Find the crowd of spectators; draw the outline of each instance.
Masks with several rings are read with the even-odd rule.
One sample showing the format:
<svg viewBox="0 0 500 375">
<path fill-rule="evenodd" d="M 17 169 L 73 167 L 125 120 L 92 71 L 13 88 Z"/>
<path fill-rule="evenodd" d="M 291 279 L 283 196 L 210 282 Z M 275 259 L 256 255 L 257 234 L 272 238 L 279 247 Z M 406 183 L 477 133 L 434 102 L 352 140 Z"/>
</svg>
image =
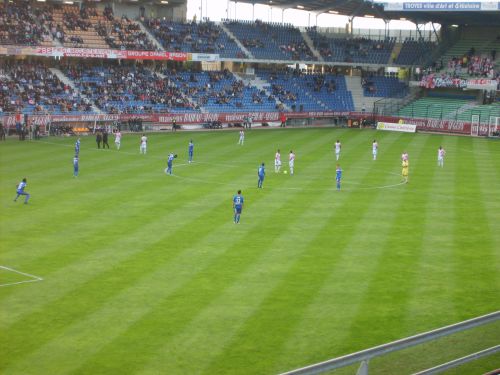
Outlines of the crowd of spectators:
<svg viewBox="0 0 500 375">
<path fill-rule="evenodd" d="M 362 37 L 346 38 L 336 38 L 328 37 L 318 32 L 316 27 L 312 27 L 307 29 L 309 35 L 313 41 L 315 47 L 326 61 L 361 62 L 387 63 L 394 46 L 395 41 L 392 37 L 384 40 L 374 40 Z"/>
<path fill-rule="evenodd" d="M 19 62 L 14 63 L 3 61 L 0 70 L 0 106 L 3 112 L 57 113 L 86 112 L 91 112 L 92 108 L 91 104 L 87 99 L 82 97 L 69 86 L 64 84 L 49 70 L 44 65 L 39 63 Z"/>
<path fill-rule="evenodd" d="M 284 25 L 263 22 L 259 20 L 252 22 L 244 22 L 232 20 L 226 20 L 225 25 L 242 43 L 253 54 L 255 58 L 262 59 L 316 60 L 312 52 L 302 36 L 299 29 L 288 24 Z"/>
<path fill-rule="evenodd" d="M 376 91 L 376 86 L 374 82 L 369 78 L 371 77 L 362 77 L 361 82 L 361 84 L 362 88 L 370 93 L 375 93 Z"/>
<path fill-rule="evenodd" d="M 68 76 L 75 81 L 82 93 L 93 100 L 96 106 L 108 113 L 150 113 L 178 108 L 189 109 L 195 109 L 193 104 L 182 91 L 178 89 L 168 77 L 163 78 L 153 71 L 143 66 L 109 64 L 105 67 L 99 67 L 76 65 L 66 66 L 65 71 Z"/>
<path fill-rule="evenodd" d="M 146 33 L 141 30 L 139 24 L 129 19 L 125 16 L 122 16 L 121 19 L 114 19 L 109 27 L 105 27 L 102 23 L 98 30 L 99 35 L 103 36 L 107 44 L 112 48 L 126 50 L 156 50 L 155 46 L 150 41 Z"/>
<path fill-rule="evenodd" d="M 280 48 L 283 52 L 291 55 L 292 59 L 297 60 L 302 59 L 304 56 L 308 60 L 314 59 L 313 53 L 304 41 L 298 42 L 292 42 L 288 44 L 280 45 Z"/>
<path fill-rule="evenodd" d="M 200 53 L 217 53 L 225 50 L 227 47 L 221 37 L 223 33 L 222 29 L 218 26 L 211 22 L 198 23 L 194 22 L 185 24 L 159 19 L 147 19 L 143 22 L 150 29 L 152 33 L 162 44 L 166 49 L 176 51 L 182 51 Z"/>
<path fill-rule="evenodd" d="M 52 19 L 51 11 L 46 8 L 40 7 L 35 7 L 28 2 L 5 2 L 0 3 L 0 44 L 25 45 L 35 46 L 40 44 L 47 39 L 51 39 L 49 29 L 47 26 Z"/>
<path fill-rule="evenodd" d="M 84 11 L 86 18 L 82 18 L 81 12 L 79 13 L 69 12 L 65 12 L 63 16 L 63 24 L 68 30 L 75 31 L 78 29 L 82 31 L 87 31 L 92 27 L 92 23 L 88 19 L 88 14 Z"/>
<path fill-rule="evenodd" d="M 460 58 L 454 57 L 448 62 L 448 72 L 453 75 L 457 75 L 467 74 L 474 77 L 480 77 L 493 79 L 496 76 L 495 71 L 495 66 L 493 58 L 497 53 L 492 54 L 492 58 L 478 55 L 474 55 L 474 47 L 469 52 Z"/>
</svg>

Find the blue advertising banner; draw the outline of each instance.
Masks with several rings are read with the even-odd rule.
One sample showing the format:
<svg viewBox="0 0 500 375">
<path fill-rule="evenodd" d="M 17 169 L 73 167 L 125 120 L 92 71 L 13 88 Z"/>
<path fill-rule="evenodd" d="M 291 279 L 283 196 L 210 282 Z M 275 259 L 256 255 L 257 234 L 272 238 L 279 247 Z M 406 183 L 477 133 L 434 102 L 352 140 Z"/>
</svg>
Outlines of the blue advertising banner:
<svg viewBox="0 0 500 375">
<path fill-rule="evenodd" d="M 493 11 L 498 12 L 500 9 L 500 2 L 496 1 L 489 1 L 484 2 L 480 1 L 447 1 L 449 2 L 442 1 L 438 2 L 434 1 L 414 2 L 407 1 L 409 2 L 398 2 L 384 3 L 384 9 L 387 11 L 432 11 L 441 12 L 480 11 Z"/>
</svg>

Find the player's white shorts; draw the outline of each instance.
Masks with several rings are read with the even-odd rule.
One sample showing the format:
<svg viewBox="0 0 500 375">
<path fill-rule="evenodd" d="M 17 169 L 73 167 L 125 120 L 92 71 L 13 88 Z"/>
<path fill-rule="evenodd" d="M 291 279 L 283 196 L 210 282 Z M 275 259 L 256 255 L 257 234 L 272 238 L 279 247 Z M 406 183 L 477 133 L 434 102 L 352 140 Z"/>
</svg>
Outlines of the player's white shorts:
<svg viewBox="0 0 500 375">
<path fill-rule="evenodd" d="M 141 144 L 140 149 L 141 152 L 146 152 L 147 149 L 147 145 L 143 144 Z"/>
<path fill-rule="evenodd" d="M 377 156 L 377 150 L 373 150 L 373 156 Z"/>
<path fill-rule="evenodd" d="M 292 161 L 289 162 L 289 167 L 292 168 L 294 167 L 294 162 Z"/>
<path fill-rule="evenodd" d="M 275 166 L 278 166 L 276 167 L 281 166 L 281 161 L 279 160 L 275 160 Z"/>
</svg>

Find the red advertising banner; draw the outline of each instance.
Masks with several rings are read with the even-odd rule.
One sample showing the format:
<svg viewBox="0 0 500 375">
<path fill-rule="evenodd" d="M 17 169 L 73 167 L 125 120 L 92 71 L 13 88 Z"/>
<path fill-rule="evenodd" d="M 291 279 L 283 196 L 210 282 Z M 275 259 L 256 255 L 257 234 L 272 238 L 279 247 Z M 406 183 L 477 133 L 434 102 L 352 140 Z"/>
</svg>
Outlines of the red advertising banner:
<svg viewBox="0 0 500 375">
<path fill-rule="evenodd" d="M 179 124 L 200 124 L 218 121 L 222 123 L 240 123 L 244 121 L 246 117 L 251 116 L 254 123 L 271 122 L 276 122 L 280 121 L 280 112 L 246 112 L 242 113 L 176 113 L 154 114 L 83 114 L 73 115 L 69 114 L 65 115 L 31 115 L 27 117 L 30 124 L 41 125 L 46 125 L 50 123 L 79 122 L 101 122 L 124 121 L 131 119 L 141 119 L 146 122 L 151 122 L 161 124 L 171 124 L 174 120 Z M 339 116 L 344 116 L 359 117 L 361 113 L 349 112 L 339 112 L 327 111 L 325 112 L 302 112 L 286 113 L 287 118 L 325 118 Z M 16 120 L 15 115 L 3 116 L 3 122 L 5 126 L 15 126 Z"/>
<path fill-rule="evenodd" d="M 242 123 L 246 117 L 251 116 L 254 123 L 273 122 L 280 121 L 281 112 L 247 112 L 243 113 L 176 113 L 154 114 L 94 114 L 72 115 L 28 115 L 29 124 L 45 126 L 51 123 L 84 122 L 95 123 L 121 121 L 127 121 L 131 119 L 141 119 L 145 122 L 149 122 L 161 125 L 170 124 L 175 120 L 177 124 L 202 124 L 217 121 L 224 123 Z M 463 134 L 471 134 L 471 122 L 452 120 L 403 118 L 390 116 L 378 116 L 377 121 L 398 123 L 401 118 L 405 124 L 413 124 L 417 126 L 417 130 L 424 131 Z M 327 118 L 343 116 L 353 119 L 358 119 L 371 116 L 370 114 L 358 112 L 326 111 L 322 112 L 298 112 L 286 113 L 287 119 L 314 118 Z M 1 117 L 3 125 L 7 127 L 14 127 L 16 123 L 16 115 L 12 114 Z M 487 126 L 480 124 L 478 134 L 487 134 L 488 130 Z"/>
<path fill-rule="evenodd" d="M 37 47 L 15 46 L 0 46 L 0 55 L 42 56 L 59 58 L 64 57 L 96 58 L 105 59 L 122 59 L 145 60 L 161 60 L 184 61 L 215 61 L 219 60 L 219 54 L 201 54 L 181 52 L 153 51 L 141 51 L 127 50 L 105 49 L 79 48 L 53 47 Z"/>
</svg>

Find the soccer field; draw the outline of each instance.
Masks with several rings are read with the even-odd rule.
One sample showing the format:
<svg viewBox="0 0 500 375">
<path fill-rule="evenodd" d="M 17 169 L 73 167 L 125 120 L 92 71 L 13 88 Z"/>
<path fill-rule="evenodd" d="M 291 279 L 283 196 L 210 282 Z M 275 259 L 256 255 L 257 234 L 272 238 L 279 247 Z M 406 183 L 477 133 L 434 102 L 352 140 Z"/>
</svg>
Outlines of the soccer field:
<svg viewBox="0 0 500 375">
<path fill-rule="evenodd" d="M 97 150 L 94 137 L 82 137 L 79 177 L 73 178 L 74 138 L 51 138 L 25 143 L 12 139 L 0 144 L 1 236 L 0 283 L 0 374 L 274 374 L 500 310 L 500 142 L 480 138 L 325 128 L 319 129 L 247 130 L 244 146 L 237 145 L 237 131 L 150 134 L 147 155 L 139 155 L 139 134 L 124 135 L 120 149 Z M 499 343 L 500 323 L 464 335 L 462 339 L 424 347 L 405 356 L 403 352 L 371 368 L 371 374 L 407 374 Z M 500 367 L 499 354 L 449 373 L 472 374 Z M 296 153 L 295 175 L 274 173 L 274 153 L 280 148 L 285 171 L 290 149 Z M 232 197 L 241 188 L 245 203 L 239 226 L 233 223 Z M 342 191 L 336 191 L 334 142 L 341 140 Z M 15 187 L 26 176 L 30 203 L 14 202 Z M 409 184 L 401 184 L 401 152 L 409 152 Z M 263 161 L 267 166 L 263 189 L 257 189 L 257 167 Z M 172 177 L 164 174 L 168 152 L 176 152 Z M 441 144 L 447 151 L 444 168 L 437 167 L 437 149 Z M 194 139 L 194 164 L 187 164 L 188 140 Z M 373 162 L 371 148 L 374 137 L 379 142 L 379 159 Z"/>
</svg>

